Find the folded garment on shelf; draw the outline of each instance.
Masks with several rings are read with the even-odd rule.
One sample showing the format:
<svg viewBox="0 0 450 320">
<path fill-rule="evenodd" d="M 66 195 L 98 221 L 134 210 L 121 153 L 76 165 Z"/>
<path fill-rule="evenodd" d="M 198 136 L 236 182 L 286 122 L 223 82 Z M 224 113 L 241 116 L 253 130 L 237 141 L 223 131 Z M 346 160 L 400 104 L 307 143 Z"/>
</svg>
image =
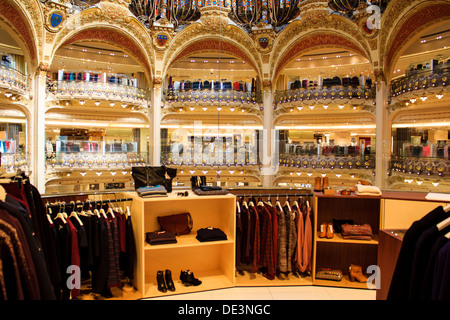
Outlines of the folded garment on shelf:
<svg viewBox="0 0 450 320">
<path fill-rule="evenodd" d="M 149 186 L 143 187 L 136 189 L 137 192 L 140 197 L 150 197 L 163 196 L 167 196 L 167 191 L 165 187 L 161 185 L 158 185 L 154 186 Z"/>
<path fill-rule="evenodd" d="M 156 232 L 147 232 L 146 235 L 146 242 L 150 244 L 151 245 L 157 245 L 164 244 L 177 243 L 177 241 L 174 233 L 169 231 L 160 231 Z"/>
<path fill-rule="evenodd" d="M 212 227 L 207 227 L 209 228 L 202 228 L 198 230 L 197 229 L 197 234 L 196 238 L 201 242 L 227 240 L 227 236 L 226 235 L 221 229 Z"/>
<path fill-rule="evenodd" d="M 367 240 L 373 239 L 372 238 L 372 230 L 370 225 L 369 224 L 357 225 L 346 224 L 348 223 L 341 225 L 342 233 L 342 237 L 345 239 Z"/>
<path fill-rule="evenodd" d="M 366 195 L 381 196 L 382 194 L 380 189 L 376 186 L 371 186 L 359 184 L 356 185 L 357 191 L 354 193 L 357 195 Z"/>
<path fill-rule="evenodd" d="M 198 195 L 200 196 L 211 195 L 223 195 L 228 194 L 228 191 L 224 189 L 216 190 L 210 190 L 206 191 L 201 189 L 193 189 L 193 192 Z"/>
</svg>

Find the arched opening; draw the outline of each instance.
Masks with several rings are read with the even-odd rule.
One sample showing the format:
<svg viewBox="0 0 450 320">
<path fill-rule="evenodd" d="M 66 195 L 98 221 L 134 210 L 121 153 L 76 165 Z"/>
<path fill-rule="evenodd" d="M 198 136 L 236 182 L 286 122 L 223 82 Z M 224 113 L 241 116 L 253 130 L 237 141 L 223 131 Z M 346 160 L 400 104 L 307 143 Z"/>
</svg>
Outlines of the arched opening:
<svg viewBox="0 0 450 320">
<path fill-rule="evenodd" d="M 29 66 L 26 61 L 29 55 L 16 40 L 17 37 L 10 35 L 9 29 L 0 23 L 0 54 L 1 58 L 0 65 L 0 142 L 1 166 L 8 171 L 15 171 L 19 169 L 26 171 L 29 169 L 29 152 L 30 148 L 28 141 L 29 120 L 28 99 L 28 70 Z"/>
<path fill-rule="evenodd" d="M 447 106 L 450 100 L 447 83 L 450 75 L 450 49 L 447 44 L 450 36 L 450 21 L 438 21 L 419 32 L 410 41 L 404 42 L 404 46 L 398 49 L 401 54 L 393 65 L 392 78 L 390 85 L 391 104 L 396 110 L 391 119 L 392 129 L 392 146 L 390 158 L 389 184 L 391 188 L 403 190 L 416 190 L 438 192 L 448 192 L 450 188 L 446 178 L 450 172 L 450 159 L 448 155 L 448 148 L 450 144 L 450 113 Z"/>
<path fill-rule="evenodd" d="M 148 162 L 149 150 L 150 122 L 147 111 L 150 106 L 150 99 L 146 74 L 148 66 L 142 63 L 141 59 L 134 54 L 133 48 L 124 49 L 113 42 L 94 35 L 90 39 L 87 34 L 79 39 L 76 34 L 56 50 L 48 75 L 47 88 L 46 136 L 47 174 L 46 193 L 52 193 L 94 190 L 133 189 L 131 174 L 131 166 Z"/>
<path fill-rule="evenodd" d="M 208 182 L 215 183 L 220 178 L 219 185 L 230 187 L 238 185 L 259 185 L 260 181 L 255 175 L 259 171 L 253 167 L 258 165 L 257 153 L 258 145 L 258 130 L 262 129 L 261 114 L 261 99 L 259 75 L 252 60 L 244 51 L 228 42 L 211 39 L 192 44 L 183 49 L 171 62 L 164 77 L 164 105 L 161 123 L 161 144 L 162 162 L 179 168 L 176 183 L 189 186 L 189 180 L 191 175 L 206 175 Z"/>
<path fill-rule="evenodd" d="M 274 105 L 276 110 L 275 127 L 279 136 L 279 176 L 275 182 L 278 186 L 307 188 L 314 187 L 314 179 L 317 175 L 328 176 L 331 185 L 336 187 L 351 186 L 358 179 L 372 180 L 375 167 L 375 136 L 376 122 L 373 113 L 375 92 L 372 66 L 368 58 L 360 52 L 337 46 L 326 46 L 326 47 L 302 51 L 293 56 L 278 73 Z"/>
</svg>

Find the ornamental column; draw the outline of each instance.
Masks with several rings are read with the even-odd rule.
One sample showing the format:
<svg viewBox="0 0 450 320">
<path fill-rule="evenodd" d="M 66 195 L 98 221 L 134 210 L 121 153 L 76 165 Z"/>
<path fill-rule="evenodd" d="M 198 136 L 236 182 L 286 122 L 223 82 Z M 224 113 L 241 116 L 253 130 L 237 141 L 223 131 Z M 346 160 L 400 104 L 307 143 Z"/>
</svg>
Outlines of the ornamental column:
<svg viewBox="0 0 450 320">
<path fill-rule="evenodd" d="M 387 188 L 387 174 L 390 155 L 390 141 L 391 135 L 389 121 L 389 113 L 386 107 L 388 98 L 388 89 L 384 75 L 382 71 L 375 71 L 376 83 L 376 168 L 375 185 L 382 189 Z"/>
<path fill-rule="evenodd" d="M 40 193 L 45 193 L 46 170 L 45 165 L 45 111 L 46 89 L 46 76 L 48 69 L 48 65 L 42 63 L 38 68 L 32 81 L 33 102 L 30 114 L 30 156 L 32 172 L 31 176 L 30 176 L 32 184 L 38 189 Z"/>
<path fill-rule="evenodd" d="M 262 170 L 261 175 L 263 187 L 272 187 L 275 172 L 273 171 L 274 155 L 277 154 L 275 148 L 275 136 L 273 118 L 273 93 L 270 80 L 265 80 L 263 83 L 263 128 L 262 135 L 260 135 L 260 153 L 259 158 Z"/>
<path fill-rule="evenodd" d="M 150 144 L 151 156 L 150 161 L 152 166 L 157 166 L 161 165 L 161 107 L 162 85 L 162 78 L 155 78 L 153 81 L 153 85 L 151 99 L 152 105 L 150 131 Z"/>
</svg>

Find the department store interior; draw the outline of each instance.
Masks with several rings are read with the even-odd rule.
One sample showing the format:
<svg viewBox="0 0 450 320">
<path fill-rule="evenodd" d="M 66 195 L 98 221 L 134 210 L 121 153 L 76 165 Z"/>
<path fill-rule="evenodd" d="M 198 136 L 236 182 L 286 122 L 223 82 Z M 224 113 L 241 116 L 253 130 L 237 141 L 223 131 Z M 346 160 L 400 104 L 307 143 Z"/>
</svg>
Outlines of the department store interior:
<svg viewBox="0 0 450 320">
<path fill-rule="evenodd" d="M 311 0 L 284 1 L 282 10 L 260 9 L 258 18 L 239 1 L 201 1 L 175 5 L 170 1 L 154 1 L 156 10 L 149 9 L 152 1 L 130 0 L 5 0 L 0 3 L 0 148 L 2 175 L 23 171 L 42 195 L 49 199 L 78 194 L 124 194 L 136 190 L 131 168 L 142 166 L 162 166 L 178 169 L 172 185 L 176 189 L 191 189 L 191 176 L 206 176 L 206 184 L 247 194 L 267 193 L 314 192 L 316 178 L 328 179 L 329 187 L 335 190 L 352 188 L 361 181 L 387 192 L 450 193 L 450 86 L 450 1 L 352 1 L 358 4 L 350 10 L 332 4 L 339 1 Z M 376 26 L 367 26 L 373 15 L 368 6 L 379 5 Z M 407 224 L 391 224 L 396 228 L 406 228 Z"/>
</svg>

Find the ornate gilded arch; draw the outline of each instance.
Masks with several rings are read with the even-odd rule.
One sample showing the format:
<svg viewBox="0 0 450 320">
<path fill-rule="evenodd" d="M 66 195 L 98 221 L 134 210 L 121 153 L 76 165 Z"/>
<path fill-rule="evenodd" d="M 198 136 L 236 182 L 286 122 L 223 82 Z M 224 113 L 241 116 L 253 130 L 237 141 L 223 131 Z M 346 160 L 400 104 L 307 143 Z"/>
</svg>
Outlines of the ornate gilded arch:
<svg viewBox="0 0 450 320">
<path fill-rule="evenodd" d="M 372 62 L 372 52 L 377 46 L 376 39 L 367 36 L 362 27 L 362 23 L 352 21 L 343 17 L 335 15 L 330 15 L 326 5 L 320 3 L 302 13 L 300 19 L 294 21 L 279 34 L 274 44 L 271 57 L 272 83 L 276 83 L 276 79 L 283 67 L 291 61 L 297 54 L 323 47 L 337 47 L 346 49 L 362 55 Z"/>
<path fill-rule="evenodd" d="M 202 17 L 200 22 L 192 24 L 177 34 L 171 41 L 164 55 L 163 74 L 165 74 L 172 63 L 184 56 L 195 51 L 218 50 L 220 40 L 220 50 L 237 56 L 243 59 L 247 62 L 261 75 L 261 59 L 254 41 L 245 31 L 233 25 L 229 25 L 225 18 L 205 13 Z"/>
<path fill-rule="evenodd" d="M 283 67 L 284 67 L 301 53 L 302 53 L 321 48 L 343 48 L 362 55 L 370 60 L 370 56 L 360 46 L 350 39 L 336 32 L 328 31 L 327 32 L 319 31 L 314 33 L 306 35 L 298 39 L 283 52 L 274 69 L 273 78 L 275 82 Z"/>
<path fill-rule="evenodd" d="M 152 66 L 154 50 L 148 32 L 136 18 L 129 15 L 129 12 L 124 10 L 122 6 L 102 2 L 102 8 L 91 8 L 83 11 L 71 17 L 58 33 L 52 43 L 52 50 L 49 62 L 51 63 L 56 52 L 62 46 L 81 41 L 98 41 L 107 43 L 118 47 L 135 59 L 143 67 L 149 84 L 153 76 L 153 70 Z"/>
<path fill-rule="evenodd" d="M 36 67 L 41 59 L 40 54 L 40 48 L 42 47 L 43 29 L 43 15 L 40 3 L 35 0 L 30 0 L 26 1 L 22 0 L 2 0 L 0 3 L 0 22 L 6 29 L 9 34 L 17 41 L 23 52 L 25 57 L 25 60 L 32 66 Z"/>
<path fill-rule="evenodd" d="M 450 1 L 418 1 L 410 2 L 398 0 L 391 4 L 382 19 L 380 41 L 385 46 L 380 49 L 380 56 L 386 75 L 390 80 L 392 69 L 404 49 L 413 41 L 415 37 L 418 37 L 420 32 L 432 26 L 442 22 L 450 20 Z"/>
</svg>

